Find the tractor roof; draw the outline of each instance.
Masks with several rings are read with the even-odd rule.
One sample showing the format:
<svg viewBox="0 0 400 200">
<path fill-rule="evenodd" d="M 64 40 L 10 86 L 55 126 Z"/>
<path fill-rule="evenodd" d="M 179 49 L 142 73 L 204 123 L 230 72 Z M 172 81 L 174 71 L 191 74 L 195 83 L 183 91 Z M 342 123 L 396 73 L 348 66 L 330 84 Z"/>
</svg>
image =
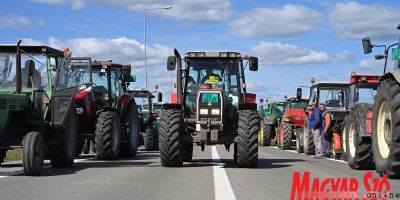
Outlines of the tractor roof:
<svg viewBox="0 0 400 200">
<path fill-rule="evenodd" d="M 52 48 L 47 46 L 39 45 L 33 46 L 35 45 L 21 45 L 20 48 L 21 50 L 26 52 L 29 53 L 46 53 L 56 55 L 60 57 L 62 57 L 64 56 L 64 52 L 60 50 Z M 15 45 L 0 45 L 0 52 L 16 52 L 17 50 L 17 46 Z"/>
<path fill-rule="evenodd" d="M 316 83 L 315 86 L 322 87 L 349 87 L 349 83 L 341 82 L 318 82 L 320 83 Z"/>
<path fill-rule="evenodd" d="M 123 68 L 124 66 L 125 65 L 114 63 L 111 62 L 113 61 L 94 61 L 91 64 L 93 69 L 94 68 Z"/>
<path fill-rule="evenodd" d="M 189 52 L 185 54 L 185 58 L 241 58 L 241 54 L 237 52 Z"/>
<path fill-rule="evenodd" d="M 151 98 L 155 98 L 155 96 L 148 90 L 143 88 L 139 88 L 135 87 L 137 88 L 132 88 L 126 92 L 133 94 L 134 97 L 143 98 L 147 98 L 149 94 L 150 96 L 151 94 Z"/>
<path fill-rule="evenodd" d="M 368 75 L 356 74 L 352 74 L 350 78 L 350 84 L 361 83 L 374 83 L 378 84 L 381 77 L 381 75 Z"/>
</svg>

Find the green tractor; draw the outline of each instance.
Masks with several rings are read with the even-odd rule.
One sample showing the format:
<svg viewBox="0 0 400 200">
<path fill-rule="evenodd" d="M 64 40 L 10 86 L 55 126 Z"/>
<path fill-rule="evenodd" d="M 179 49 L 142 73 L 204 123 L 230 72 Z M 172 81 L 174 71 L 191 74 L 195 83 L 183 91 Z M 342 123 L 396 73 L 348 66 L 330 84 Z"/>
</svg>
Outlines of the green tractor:
<svg viewBox="0 0 400 200">
<path fill-rule="evenodd" d="M 284 102 L 272 102 L 263 107 L 260 113 L 262 120 L 262 126 L 261 130 L 259 134 L 259 144 L 263 146 L 267 146 L 271 145 L 271 140 L 275 138 L 276 134 L 276 131 L 279 126 L 280 121 L 282 117 L 285 107 L 286 106 Z"/>
<path fill-rule="evenodd" d="M 73 165 L 77 141 L 77 115 L 73 98 L 74 94 L 79 91 L 79 87 L 58 88 L 58 80 L 69 79 L 69 74 L 64 72 L 68 65 L 68 58 L 70 55 L 67 50 L 65 52 L 45 46 L 21 46 L 21 40 L 15 45 L 0 45 L 0 52 L 0 157 L 2 163 L 7 151 L 15 148 L 22 147 L 23 151 L 23 168 L 26 175 L 30 176 L 41 175 L 45 158 L 50 158 L 52 167 L 69 167 Z"/>
</svg>

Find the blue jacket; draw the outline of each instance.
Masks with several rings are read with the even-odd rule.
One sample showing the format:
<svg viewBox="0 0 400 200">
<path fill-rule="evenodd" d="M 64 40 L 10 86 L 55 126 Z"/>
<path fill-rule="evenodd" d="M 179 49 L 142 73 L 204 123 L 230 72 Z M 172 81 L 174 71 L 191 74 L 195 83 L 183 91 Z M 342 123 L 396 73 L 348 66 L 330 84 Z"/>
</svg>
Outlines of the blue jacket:
<svg viewBox="0 0 400 200">
<path fill-rule="evenodd" d="M 319 108 L 315 108 L 313 111 L 311 116 L 309 120 L 309 127 L 315 130 L 316 129 L 322 129 L 323 127 L 323 123 L 321 110 Z"/>
</svg>

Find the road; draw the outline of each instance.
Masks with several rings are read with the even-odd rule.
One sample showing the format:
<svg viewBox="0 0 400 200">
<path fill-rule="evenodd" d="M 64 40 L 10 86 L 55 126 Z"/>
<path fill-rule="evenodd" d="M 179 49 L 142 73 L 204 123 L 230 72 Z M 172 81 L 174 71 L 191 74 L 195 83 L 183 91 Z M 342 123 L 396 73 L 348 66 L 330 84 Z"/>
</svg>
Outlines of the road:
<svg viewBox="0 0 400 200">
<path fill-rule="evenodd" d="M 350 170 L 345 162 L 330 160 L 315 160 L 310 156 L 294 153 L 294 151 L 284 151 L 271 147 L 259 147 L 259 167 L 255 169 L 246 169 L 236 168 L 232 159 L 232 152 L 226 152 L 223 146 L 212 147 L 207 145 L 205 152 L 201 152 L 200 148 L 195 146 L 193 163 L 186 163 L 180 168 L 165 168 L 160 165 L 159 152 L 146 152 L 140 151 L 134 159 L 122 159 L 114 161 L 102 161 L 96 160 L 90 156 L 77 161 L 72 168 L 57 169 L 48 167 L 44 171 L 41 177 L 26 177 L 19 172 L 9 173 L 15 171 L 21 170 L 20 164 L 14 164 L 5 163 L 0 169 L 0 200 L 14 199 L 68 200 L 73 199 L 87 200 L 98 199 L 108 200 L 113 199 L 219 199 L 289 199 L 291 192 L 293 172 L 297 171 L 301 172 L 310 171 L 312 177 L 317 177 L 321 180 L 332 177 L 353 177 L 358 179 L 359 184 L 363 184 L 363 176 L 367 171 Z M 399 180 L 390 180 L 391 187 L 398 191 Z M 374 172 L 374 177 L 378 177 Z"/>
</svg>

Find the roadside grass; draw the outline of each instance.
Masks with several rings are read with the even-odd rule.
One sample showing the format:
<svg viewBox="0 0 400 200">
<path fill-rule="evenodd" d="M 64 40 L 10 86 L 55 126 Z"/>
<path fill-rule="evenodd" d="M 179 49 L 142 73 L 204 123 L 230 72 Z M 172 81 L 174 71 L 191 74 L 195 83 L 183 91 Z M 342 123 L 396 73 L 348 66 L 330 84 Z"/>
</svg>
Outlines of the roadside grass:
<svg viewBox="0 0 400 200">
<path fill-rule="evenodd" d="M 6 162 L 11 161 L 22 160 L 23 156 L 22 158 L 22 149 L 20 148 L 19 148 L 12 150 L 8 150 L 6 154 L 6 156 L 4 160 Z"/>
</svg>

